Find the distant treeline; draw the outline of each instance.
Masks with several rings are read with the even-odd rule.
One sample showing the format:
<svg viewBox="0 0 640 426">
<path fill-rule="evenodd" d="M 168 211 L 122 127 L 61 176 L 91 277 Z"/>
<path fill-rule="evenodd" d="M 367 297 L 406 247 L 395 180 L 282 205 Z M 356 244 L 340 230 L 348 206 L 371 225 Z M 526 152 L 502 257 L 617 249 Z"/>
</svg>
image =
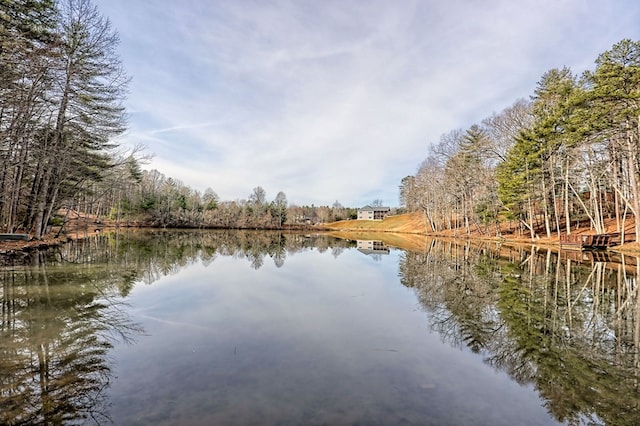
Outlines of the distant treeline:
<svg viewBox="0 0 640 426">
<path fill-rule="evenodd" d="M 599 233 L 605 232 L 605 219 L 616 219 L 618 231 L 622 231 L 623 218 L 634 216 L 636 240 L 640 234 L 640 114 L 640 43 L 625 39 L 595 59 L 595 69 L 576 77 L 569 68 L 551 69 L 542 76 L 530 100 L 518 100 L 511 106 L 466 129 L 454 130 L 442 136 L 439 142 L 432 145 L 428 154 L 415 175 L 405 177 L 400 184 L 401 203 L 411 211 L 424 211 L 431 228 L 436 231 L 456 227 L 469 231 L 478 230 L 488 234 L 499 233 L 499 223 L 508 220 L 517 221 L 523 232 L 530 233 L 531 238 L 569 233 L 576 223 L 587 224 Z"/>
<path fill-rule="evenodd" d="M 135 172 L 136 180 L 122 180 L 125 184 L 115 188 L 108 189 L 99 195 L 97 192 L 85 193 L 66 203 L 74 210 L 114 220 L 120 224 L 137 223 L 147 226 L 179 228 L 281 229 L 291 225 L 312 225 L 357 217 L 357 209 L 344 207 L 337 201 L 331 206 L 305 206 L 289 205 L 285 192 L 279 191 L 273 200 L 268 200 L 266 191 L 260 186 L 255 187 L 246 199 L 240 199 L 232 201 L 221 201 L 216 193 L 210 188 L 201 193 L 177 180 L 165 176 L 156 170 Z"/>
</svg>

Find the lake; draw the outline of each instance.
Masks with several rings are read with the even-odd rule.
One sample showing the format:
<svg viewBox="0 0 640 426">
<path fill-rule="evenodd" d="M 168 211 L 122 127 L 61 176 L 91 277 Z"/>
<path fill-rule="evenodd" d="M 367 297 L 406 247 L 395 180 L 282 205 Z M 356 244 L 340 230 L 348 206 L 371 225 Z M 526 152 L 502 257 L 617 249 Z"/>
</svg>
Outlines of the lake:
<svg viewBox="0 0 640 426">
<path fill-rule="evenodd" d="M 2 308 L 0 320 L 0 424 L 235 425 L 465 425 L 640 424 L 640 306 L 637 302 L 638 258 L 604 253 L 554 252 L 525 247 L 425 239 L 421 248 L 401 251 L 380 240 L 346 240 L 325 235 L 238 231 L 133 231 L 117 234 L 95 235 L 52 250 L 6 261 L 0 270 Z"/>
</svg>

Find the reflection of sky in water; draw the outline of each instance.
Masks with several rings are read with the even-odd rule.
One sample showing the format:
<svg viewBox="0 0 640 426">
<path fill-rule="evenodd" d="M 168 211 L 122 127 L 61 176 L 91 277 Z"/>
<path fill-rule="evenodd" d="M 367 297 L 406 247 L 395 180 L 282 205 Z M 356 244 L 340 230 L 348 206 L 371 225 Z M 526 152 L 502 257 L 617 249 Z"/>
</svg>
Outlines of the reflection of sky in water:
<svg viewBox="0 0 640 426">
<path fill-rule="evenodd" d="M 398 276 L 398 250 L 376 262 L 352 248 L 336 258 L 328 252 L 307 251 L 288 256 L 284 266 L 278 269 L 268 257 L 260 270 L 252 269 L 247 259 L 220 256 L 208 266 L 194 265 L 173 276 L 164 277 L 151 285 L 137 284 L 130 297 L 133 320 L 141 322 L 148 334 L 135 345 L 114 350 L 117 378 L 110 389 L 114 424 L 371 424 L 553 424 L 533 389 L 520 386 L 484 364 L 481 357 L 443 343 L 437 334 L 429 332 L 428 318 L 420 308 L 412 290 L 401 286 Z"/>
</svg>

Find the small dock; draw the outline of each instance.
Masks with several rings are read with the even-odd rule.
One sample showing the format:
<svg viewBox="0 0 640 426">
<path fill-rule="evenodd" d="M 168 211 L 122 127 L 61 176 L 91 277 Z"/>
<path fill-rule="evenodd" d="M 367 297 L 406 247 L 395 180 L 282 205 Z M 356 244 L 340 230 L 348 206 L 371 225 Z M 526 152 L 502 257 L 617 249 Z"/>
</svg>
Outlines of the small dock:
<svg viewBox="0 0 640 426">
<path fill-rule="evenodd" d="M 0 241 L 25 241 L 29 240 L 29 236 L 28 234 L 18 233 L 0 233 Z"/>
<path fill-rule="evenodd" d="M 562 235 L 560 239 L 560 245 L 562 249 L 593 250 L 604 250 L 622 244 L 622 237 L 621 233 L 609 233 L 605 234 L 598 234 L 584 235 L 580 234 L 576 235 Z M 631 241 L 633 236 L 627 235 L 624 242 Z"/>
</svg>

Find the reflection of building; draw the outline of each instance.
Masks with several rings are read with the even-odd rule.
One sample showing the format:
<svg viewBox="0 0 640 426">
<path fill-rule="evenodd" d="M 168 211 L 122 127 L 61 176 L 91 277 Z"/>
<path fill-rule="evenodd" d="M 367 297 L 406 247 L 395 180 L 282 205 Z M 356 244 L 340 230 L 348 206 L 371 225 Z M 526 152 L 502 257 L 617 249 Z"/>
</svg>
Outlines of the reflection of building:
<svg viewBox="0 0 640 426">
<path fill-rule="evenodd" d="M 357 249 L 361 252 L 368 255 L 371 254 L 389 254 L 390 251 L 388 247 L 384 242 L 375 240 L 357 240 Z"/>
<path fill-rule="evenodd" d="M 365 206 L 358 210 L 357 220 L 382 220 L 388 215 L 390 211 L 390 207 L 377 207 Z"/>
</svg>

